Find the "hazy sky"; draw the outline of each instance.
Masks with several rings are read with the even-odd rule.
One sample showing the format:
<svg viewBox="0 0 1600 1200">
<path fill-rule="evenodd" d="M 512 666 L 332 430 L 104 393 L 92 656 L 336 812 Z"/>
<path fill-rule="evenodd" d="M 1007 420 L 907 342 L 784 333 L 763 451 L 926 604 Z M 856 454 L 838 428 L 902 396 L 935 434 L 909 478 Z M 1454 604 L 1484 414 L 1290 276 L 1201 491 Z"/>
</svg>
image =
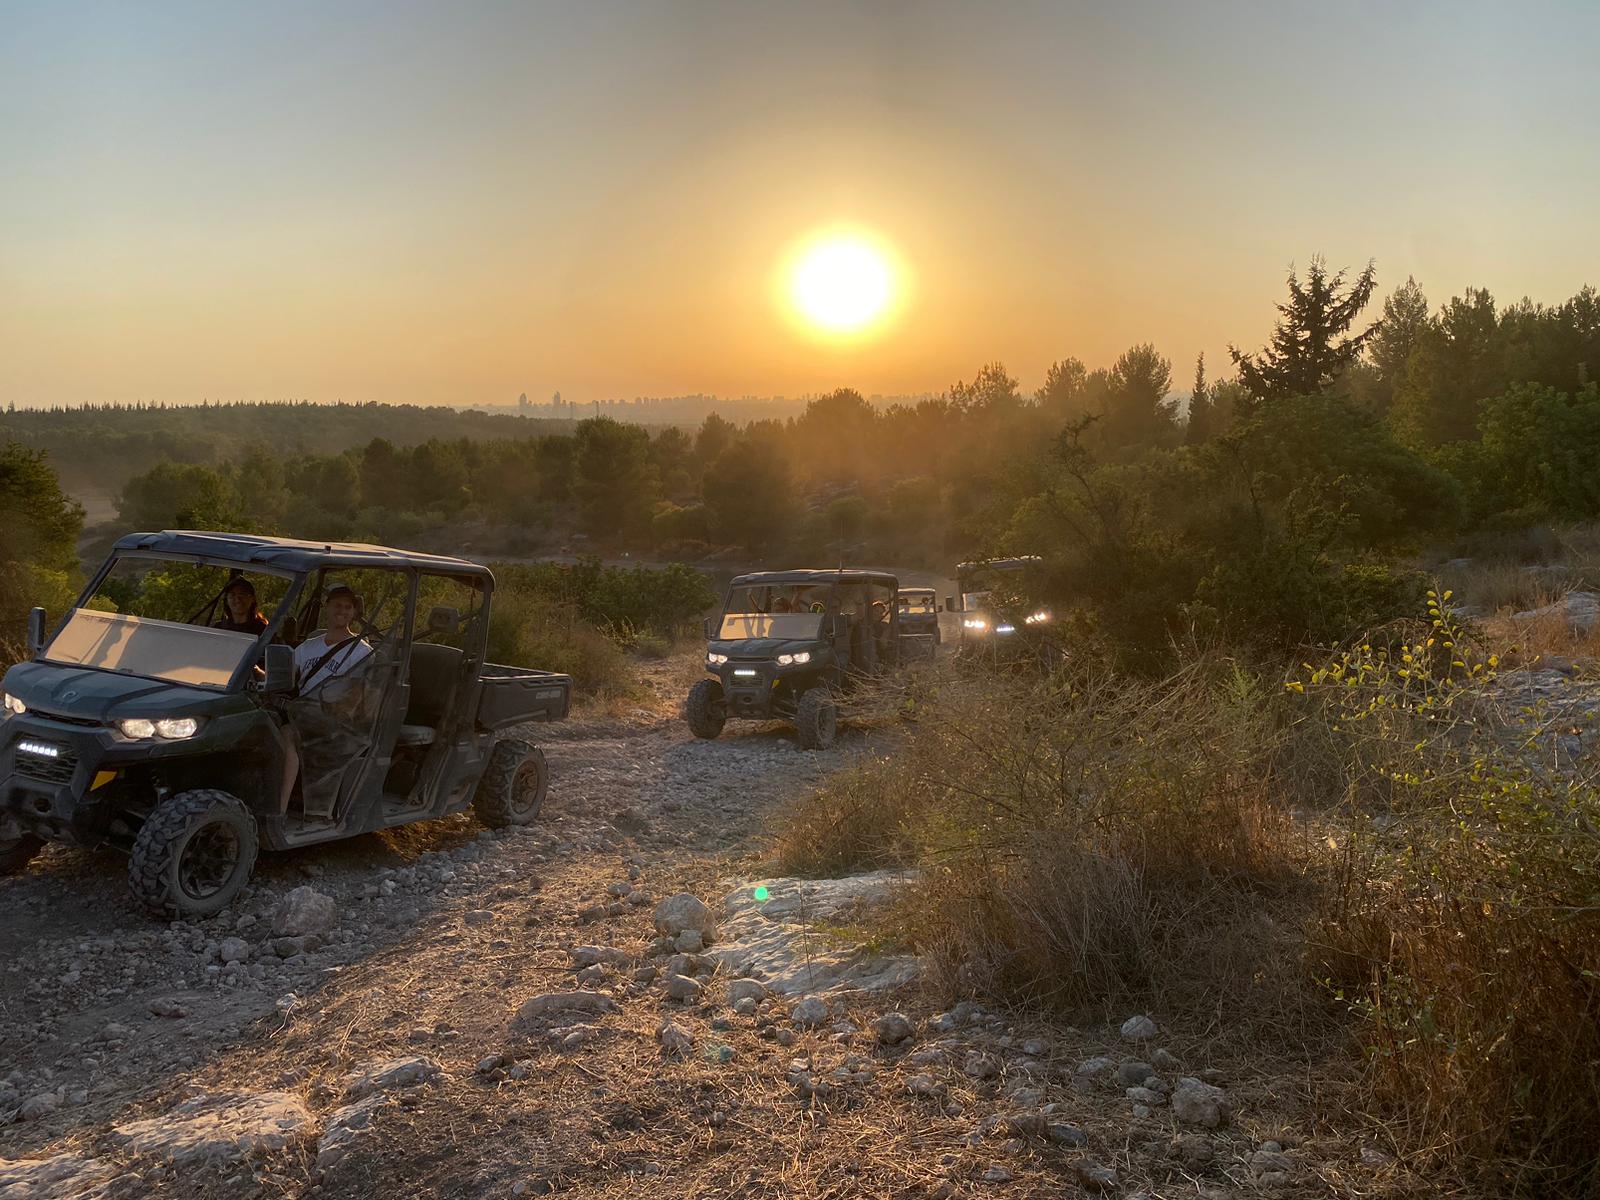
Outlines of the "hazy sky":
<svg viewBox="0 0 1600 1200">
<path fill-rule="evenodd" d="M 1600 278 L 1600 3 L 1049 3 L 400 3 L 0 3 L 0 402 L 227 398 L 502 403 L 559 389 L 570 399 L 690 392 L 793 394 L 849 384 L 869 393 L 937 391 L 998 357 L 1031 389 L 1051 360 L 1073 354 L 1099 366 L 1136 341 L 1155 341 L 1185 385 L 1198 350 L 1221 372 L 1230 339 L 1252 348 L 1266 337 L 1287 265 L 1320 252 L 1335 266 L 1377 261 L 1382 292 L 1414 273 L 1436 304 L 1468 284 L 1553 302 Z M 893 247 L 904 272 L 901 310 L 879 336 L 841 347 L 806 337 L 777 302 L 774 279 L 786 252 L 815 229 L 844 222 L 871 230 Z"/>
</svg>

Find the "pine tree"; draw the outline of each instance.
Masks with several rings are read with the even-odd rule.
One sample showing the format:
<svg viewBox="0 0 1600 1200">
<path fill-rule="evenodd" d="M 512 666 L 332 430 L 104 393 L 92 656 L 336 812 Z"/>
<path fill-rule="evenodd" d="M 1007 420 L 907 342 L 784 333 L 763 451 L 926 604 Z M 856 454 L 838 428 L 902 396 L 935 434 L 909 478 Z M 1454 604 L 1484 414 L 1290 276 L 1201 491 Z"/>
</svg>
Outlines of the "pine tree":
<svg viewBox="0 0 1600 1200">
<path fill-rule="evenodd" d="M 1372 262 L 1345 288 L 1345 271 L 1329 274 L 1320 256 L 1312 259 L 1303 284 L 1292 267 L 1288 277 L 1289 301 L 1277 306 L 1281 315 L 1269 345 L 1257 355 L 1246 355 L 1230 344 L 1229 350 L 1241 381 L 1256 406 L 1288 397 L 1317 394 L 1327 389 L 1347 364 L 1355 361 L 1379 327 L 1378 321 L 1361 333 L 1352 335 L 1350 331 L 1371 297 L 1376 284 L 1375 266 Z"/>
<path fill-rule="evenodd" d="M 1205 375 L 1204 355 L 1202 351 L 1197 359 L 1193 388 L 1188 407 L 1188 416 L 1185 440 L 1190 445 L 1201 444 L 1215 435 L 1214 410 Z"/>
</svg>

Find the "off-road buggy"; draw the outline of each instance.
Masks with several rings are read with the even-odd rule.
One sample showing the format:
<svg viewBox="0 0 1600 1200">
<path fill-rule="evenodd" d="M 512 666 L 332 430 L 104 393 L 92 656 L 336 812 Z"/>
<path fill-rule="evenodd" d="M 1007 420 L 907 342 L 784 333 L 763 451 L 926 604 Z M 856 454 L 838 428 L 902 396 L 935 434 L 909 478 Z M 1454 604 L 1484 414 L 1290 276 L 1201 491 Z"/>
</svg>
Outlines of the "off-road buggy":
<svg viewBox="0 0 1600 1200">
<path fill-rule="evenodd" d="M 896 602 L 897 582 L 895 576 L 861 569 L 768 571 L 734 578 L 728 589 L 721 616 L 708 621 L 706 668 L 711 675 L 692 686 L 684 709 L 690 728 L 698 738 L 717 738 L 730 717 L 760 720 L 784 719 L 794 723 L 801 747 L 815 749 L 831 746 L 838 727 L 836 696 L 854 679 L 897 664 L 901 657 L 900 625 Z"/>
<path fill-rule="evenodd" d="M 898 616 L 902 649 L 908 658 L 914 656 L 932 660 L 936 655 L 938 646 L 942 643 L 939 616 L 942 609 L 937 600 L 935 589 L 931 587 L 901 587 L 897 596 Z"/>
<path fill-rule="evenodd" d="M 16 872 L 48 841 L 119 846 L 130 853 L 129 884 L 134 896 L 158 914 L 206 915 L 225 908 L 249 878 L 260 846 L 277 851 L 474 809 L 491 828 L 528 823 L 538 814 L 549 780 L 541 750 L 504 732 L 523 721 L 562 719 L 569 709 L 569 677 L 485 662 L 493 576 L 469 561 L 363 545 L 325 544 L 207 532 L 171 531 L 123 537 L 63 620 L 48 634 L 42 609 L 30 616 L 30 659 L 4 676 L 4 715 L 0 722 L 0 873 Z M 322 636 L 323 599 L 333 583 L 361 594 L 365 613 L 345 649 L 358 648 L 357 661 L 311 695 L 298 695 L 294 647 Z M 259 634 L 216 628 L 224 591 L 245 579 L 272 615 Z M 294 746 L 299 767 L 287 802 L 281 798 Z"/>
<path fill-rule="evenodd" d="M 969 657 L 981 655 L 1005 661 L 1047 660 L 1060 654 L 1052 634 L 1053 612 L 1042 600 L 1044 561 L 1037 555 L 959 563 L 957 570 L 958 595 L 947 598 L 946 609 L 959 616 L 961 653 Z"/>
</svg>

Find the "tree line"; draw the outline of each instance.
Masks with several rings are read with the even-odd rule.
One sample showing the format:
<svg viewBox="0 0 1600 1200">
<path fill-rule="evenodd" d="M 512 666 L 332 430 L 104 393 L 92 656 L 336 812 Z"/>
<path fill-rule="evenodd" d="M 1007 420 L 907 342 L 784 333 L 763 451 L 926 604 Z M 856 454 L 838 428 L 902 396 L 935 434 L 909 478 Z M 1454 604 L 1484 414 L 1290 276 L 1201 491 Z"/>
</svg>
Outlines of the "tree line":
<svg viewBox="0 0 1600 1200">
<path fill-rule="evenodd" d="M 1600 395 L 1588 371 L 1600 357 L 1600 300 L 1592 287 L 1559 304 L 1499 304 L 1476 288 L 1434 309 L 1413 279 L 1395 289 L 1375 312 L 1376 269 L 1337 273 L 1318 260 L 1291 274 L 1272 337 L 1260 349 L 1231 348 L 1228 374 L 1213 380 L 1200 359 L 1186 404 L 1173 391 L 1173 365 L 1151 344 L 1138 344 L 1099 370 L 1070 357 L 1054 363 L 1031 392 L 997 362 L 919 403 L 875 407 L 850 388 L 813 400 L 798 417 L 736 425 L 713 414 L 696 429 L 650 429 L 599 418 L 536 436 L 375 437 L 332 453 L 286 453 L 257 442 L 221 465 L 164 461 L 129 480 L 120 499 L 125 527 L 190 526 L 420 545 L 477 529 L 481 554 L 547 550 L 570 540 L 589 550 L 626 550 L 690 560 L 723 550 L 753 562 L 828 564 L 845 559 L 936 566 L 983 554 L 1044 553 L 1051 563 L 1054 597 L 1087 634 L 1107 636 L 1137 662 L 1181 637 L 1212 636 L 1273 646 L 1335 639 L 1415 604 L 1419 578 L 1405 567 L 1419 550 L 1469 531 L 1600 516 Z"/>
</svg>

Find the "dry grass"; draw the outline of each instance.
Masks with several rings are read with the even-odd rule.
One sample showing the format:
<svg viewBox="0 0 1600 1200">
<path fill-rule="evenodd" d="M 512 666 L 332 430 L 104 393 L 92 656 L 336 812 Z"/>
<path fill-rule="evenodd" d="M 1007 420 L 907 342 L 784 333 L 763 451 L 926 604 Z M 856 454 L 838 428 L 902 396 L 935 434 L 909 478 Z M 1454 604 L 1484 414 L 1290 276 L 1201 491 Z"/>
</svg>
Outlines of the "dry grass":
<svg viewBox="0 0 1600 1200">
<path fill-rule="evenodd" d="M 775 844 L 782 870 L 825 875 L 892 864 L 916 865 L 922 874 L 897 914 L 901 930 L 930 959 L 945 986 L 955 991 L 1062 1008 L 1150 1003 L 1218 1010 L 1303 1008 L 1304 990 L 1287 947 L 1309 909 L 1300 880 L 1308 850 L 1270 799 L 1270 761 L 1276 741 L 1263 705 L 1238 689 L 1238 679 L 1220 663 L 1204 661 L 1154 686 L 1100 677 L 1067 682 L 961 674 L 947 667 L 918 699 L 904 750 L 844 773 L 789 813 Z"/>
<path fill-rule="evenodd" d="M 1478 644 L 1446 615 L 1413 643 L 1408 667 L 1359 650 L 1343 656 L 1333 673 L 1306 687 L 1314 711 L 1299 727 L 1334 764 L 1348 802 L 1341 883 L 1329 896 L 1311 944 L 1312 969 L 1361 1023 L 1367 1054 L 1365 1102 L 1421 1166 L 1455 1173 L 1484 1195 L 1590 1195 L 1600 1183 L 1600 919 L 1595 880 L 1600 877 L 1600 799 L 1591 767 L 1538 752 L 1551 738 L 1571 734 L 1573 707 L 1557 703 L 1547 714 L 1519 699 L 1508 702 L 1486 664 L 1496 647 Z M 1452 650 L 1430 664 L 1422 646 L 1429 635 Z"/>
</svg>

